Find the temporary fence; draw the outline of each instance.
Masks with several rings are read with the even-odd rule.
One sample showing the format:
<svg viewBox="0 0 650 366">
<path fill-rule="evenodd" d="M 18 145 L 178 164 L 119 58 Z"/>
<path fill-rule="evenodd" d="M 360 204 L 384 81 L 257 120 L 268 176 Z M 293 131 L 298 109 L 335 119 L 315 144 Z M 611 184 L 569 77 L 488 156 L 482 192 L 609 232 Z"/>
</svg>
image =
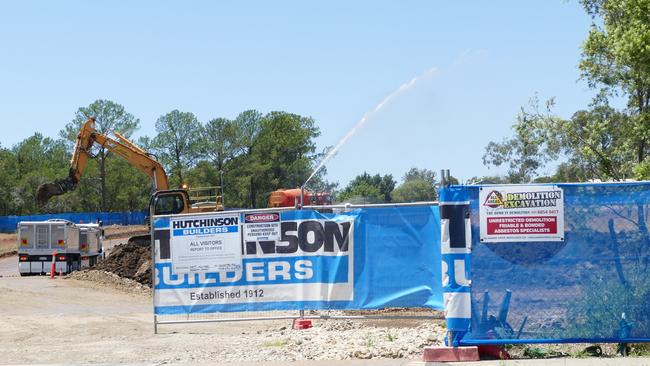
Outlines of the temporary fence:
<svg viewBox="0 0 650 366">
<path fill-rule="evenodd" d="M 452 343 L 457 345 L 540 343 L 613 342 L 625 343 L 650 341 L 650 236 L 648 230 L 650 223 L 650 182 L 617 184 L 579 184 L 472 186 L 449 186 L 441 189 L 442 256 L 446 312 Z"/>
<path fill-rule="evenodd" d="M 92 223 L 100 221 L 105 225 L 141 225 L 145 223 L 145 219 L 148 214 L 147 211 L 130 211 L 128 212 L 85 212 L 41 214 L 35 215 L 13 216 L 0 216 L 0 232 L 15 232 L 17 227 L 17 223 L 21 221 L 45 221 L 51 219 L 64 219 L 76 223 Z"/>
<path fill-rule="evenodd" d="M 443 310 L 442 297 L 439 240 L 439 210 L 435 201 L 416 204 L 325 206 L 307 207 L 303 210 L 287 209 L 246 210 L 190 215 L 154 216 L 152 234 L 154 246 L 154 325 L 192 322 L 316 318 L 441 318 L 435 310 Z"/>
</svg>

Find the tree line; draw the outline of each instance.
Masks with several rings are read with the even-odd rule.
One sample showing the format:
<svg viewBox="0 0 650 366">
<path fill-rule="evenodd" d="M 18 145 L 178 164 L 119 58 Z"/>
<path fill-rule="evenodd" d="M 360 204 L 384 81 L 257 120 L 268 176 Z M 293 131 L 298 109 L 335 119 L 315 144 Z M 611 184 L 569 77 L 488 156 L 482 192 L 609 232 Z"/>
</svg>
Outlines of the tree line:
<svg viewBox="0 0 650 366">
<path fill-rule="evenodd" d="M 165 168 L 172 188 L 186 184 L 192 187 L 210 187 L 223 185 L 224 204 L 228 207 L 253 208 L 266 206 L 269 193 L 280 188 L 293 188 L 301 186 L 324 156 L 324 152 L 317 152 L 315 139 L 321 133 L 313 118 L 281 111 L 276 111 L 263 114 L 255 110 L 243 111 L 235 119 L 215 118 L 202 124 L 193 113 L 174 110 L 159 117 L 155 124 L 156 135 L 139 137 L 135 143 L 154 156 Z M 54 197 L 44 206 L 37 206 L 34 195 L 37 185 L 67 176 L 74 143 L 83 123 L 91 116 L 95 117 L 95 131 L 108 136 L 117 132 L 129 139 L 140 126 L 141 121 L 116 102 L 100 99 L 77 110 L 72 120 L 63 126 L 57 138 L 46 137 L 38 132 L 10 148 L 0 146 L 0 171 L 10 173 L 0 175 L 0 215 L 21 215 L 45 212 L 96 211 L 129 211 L 146 209 L 153 185 L 149 177 L 114 154 L 106 147 L 95 144 L 91 152 L 91 156 L 80 182 L 72 192 Z M 341 200 L 353 202 L 377 202 L 431 200 L 435 199 L 436 174 L 426 169 L 414 168 L 404 176 L 404 183 L 398 186 L 392 175 L 371 175 L 364 172 L 338 192 L 338 184 L 325 180 L 326 169 L 321 170 L 310 182 L 308 189 L 330 192 Z"/>
<path fill-rule="evenodd" d="M 582 46 L 582 55 L 579 65 L 580 75 L 596 93 L 592 102 L 566 119 L 553 113 L 555 102 L 553 97 L 542 103 L 535 95 L 528 106 L 522 107 L 513 126 L 513 135 L 487 145 L 483 159 L 485 166 L 507 166 L 507 173 L 502 176 L 473 177 L 469 182 L 505 183 L 603 181 L 650 180 L 650 47 L 650 21 L 646 2 L 637 0 L 582 0 L 581 4 L 593 20 L 589 33 Z M 227 207 L 264 207 L 269 193 L 277 189 L 300 187 L 325 154 L 316 150 L 315 140 L 321 133 L 313 118 L 281 111 L 263 114 L 255 110 L 243 111 L 235 119 L 217 118 L 201 123 L 193 113 L 174 110 L 159 117 L 155 124 L 156 136 L 139 138 L 136 143 L 155 156 L 165 166 L 172 188 L 185 183 L 193 187 L 222 185 Z M 148 177 L 100 146 L 96 146 L 80 184 L 73 192 L 51 199 L 45 207 L 38 207 L 33 199 L 37 185 L 67 176 L 72 148 L 82 123 L 90 116 L 96 116 L 96 129 L 103 134 L 119 132 L 129 139 L 140 126 L 140 120 L 113 101 L 99 99 L 88 106 L 79 108 L 70 122 L 53 138 L 37 133 L 11 147 L 0 147 L 0 192 L 0 215 L 43 212 L 140 210 L 147 207 L 152 185 Z M 436 199 L 436 174 L 428 169 L 413 168 L 404 175 L 399 185 L 392 175 L 362 173 L 338 191 L 338 183 L 326 181 L 324 169 L 309 184 L 313 190 L 333 192 L 339 202 L 404 202 Z M 562 161 L 552 175 L 542 177 L 541 172 L 550 162 Z M 611 100 L 625 101 L 625 107 L 615 108 Z"/>
<path fill-rule="evenodd" d="M 644 180 L 650 179 L 650 46 L 650 22 L 648 2 L 635 0 L 582 0 L 581 4 L 593 20 L 587 37 L 582 46 L 582 54 L 579 64 L 580 75 L 596 93 L 592 101 L 586 108 L 577 111 L 568 119 L 562 118 L 553 113 L 554 97 L 543 103 L 533 96 L 529 105 L 521 109 L 513 126 L 514 135 L 499 142 L 489 142 L 482 160 L 486 166 L 506 166 L 508 170 L 506 176 L 478 177 L 472 181 L 489 181 L 497 183 L 559 182 Z M 542 176 L 540 172 L 548 162 L 563 161 L 551 176 Z M 622 101 L 626 102 L 624 107 L 618 109 L 611 104 Z"/>
</svg>

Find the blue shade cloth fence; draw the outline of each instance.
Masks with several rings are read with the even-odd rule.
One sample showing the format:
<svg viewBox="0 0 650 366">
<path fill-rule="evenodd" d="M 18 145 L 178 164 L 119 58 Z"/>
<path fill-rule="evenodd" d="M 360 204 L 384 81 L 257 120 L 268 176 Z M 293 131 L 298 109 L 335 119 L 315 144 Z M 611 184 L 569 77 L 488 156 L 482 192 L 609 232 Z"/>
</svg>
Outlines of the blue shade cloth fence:
<svg viewBox="0 0 650 366">
<path fill-rule="evenodd" d="M 444 298 L 461 299 L 453 293 L 470 293 L 466 304 L 459 300 L 460 310 L 455 309 L 448 324 L 453 332 L 453 343 L 462 345 L 532 343 L 617 342 L 626 343 L 650 341 L 650 182 L 619 184 L 557 184 L 564 192 L 564 241 L 535 242 L 481 243 L 480 238 L 479 215 L 480 209 L 479 192 L 482 186 L 450 186 L 441 190 L 441 216 L 443 228 L 443 242 L 446 217 L 442 212 L 445 203 L 466 204 L 468 232 L 469 253 L 466 258 L 460 254 L 443 254 L 443 262 L 448 262 L 448 267 L 465 269 L 464 277 L 471 281 L 453 281 L 447 281 Z M 453 257 L 463 262 L 462 266 L 453 266 Z"/>
<path fill-rule="evenodd" d="M 24 221 L 43 221 L 51 219 L 63 219 L 71 221 L 75 223 L 92 223 L 100 220 L 105 225 L 141 225 L 145 223 L 145 218 L 148 214 L 147 211 L 133 211 L 131 212 L 95 212 L 73 213 L 46 214 L 17 216 L 0 216 L 0 232 L 16 232 L 17 222 Z"/>
</svg>

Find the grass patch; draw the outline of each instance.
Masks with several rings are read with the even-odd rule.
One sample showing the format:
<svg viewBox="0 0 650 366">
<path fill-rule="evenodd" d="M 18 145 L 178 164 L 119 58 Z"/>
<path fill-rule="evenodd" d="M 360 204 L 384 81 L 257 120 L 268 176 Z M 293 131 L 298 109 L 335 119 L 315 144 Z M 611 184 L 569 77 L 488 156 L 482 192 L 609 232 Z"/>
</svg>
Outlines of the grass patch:
<svg viewBox="0 0 650 366">
<path fill-rule="evenodd" d="M 650 356 L 650 344 L 648 343 L 641 343 L 639 344 L 632 344 L 631 347 L 631 352 L 628 354 L 631 356 L 642 357 L 646 357 Z"/>
<path fill-rule="evenodd" d="M 287 345 L 287 340 L 274 340 L 276 341 L 271 341 L 265 342 L 261 344 L 261 347 L 268 348 L 279 347 L 283 347 Z"/>
<path fill-rule="evenodd" d="M 396 335 L 389 332 L 386 335 L 386 339 L 390 342 L 396 341 L 397 337 Z"/>
<path fill-rule="evenodd" d="M 368 334 L 365 339 L 365 344 L 367 348 L 372 348 L 374 346 L 374 342 L 370 336 Z"/>
</svg>

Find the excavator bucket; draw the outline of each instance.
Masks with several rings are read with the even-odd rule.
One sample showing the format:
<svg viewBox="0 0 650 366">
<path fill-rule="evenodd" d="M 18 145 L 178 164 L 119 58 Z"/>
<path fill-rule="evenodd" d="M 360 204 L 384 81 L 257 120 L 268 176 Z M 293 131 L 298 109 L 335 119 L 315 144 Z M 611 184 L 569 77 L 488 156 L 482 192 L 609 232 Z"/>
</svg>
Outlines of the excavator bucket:
<svg viewBox="0 0 650 366">
<path fill-rule="evenodd" d="M 65 193 L 61 190 L 59 185 L 55 183 L 45 183 L 38 186 L 36 193 L 36 200 L 39 205 L 43 205 L 53 196 Z"/>
<path fill-rule="evenodd" d="M 40 205 L 44 205 L 50 198 L 54 196 L 63 194 L 70 191 L 74 189 L 77 183 L 71 173 L 67 178 L 55 180 L 53 183 L 45 183 L 38 186 L 36 192 L 36 202 Z"/>
</svg>

